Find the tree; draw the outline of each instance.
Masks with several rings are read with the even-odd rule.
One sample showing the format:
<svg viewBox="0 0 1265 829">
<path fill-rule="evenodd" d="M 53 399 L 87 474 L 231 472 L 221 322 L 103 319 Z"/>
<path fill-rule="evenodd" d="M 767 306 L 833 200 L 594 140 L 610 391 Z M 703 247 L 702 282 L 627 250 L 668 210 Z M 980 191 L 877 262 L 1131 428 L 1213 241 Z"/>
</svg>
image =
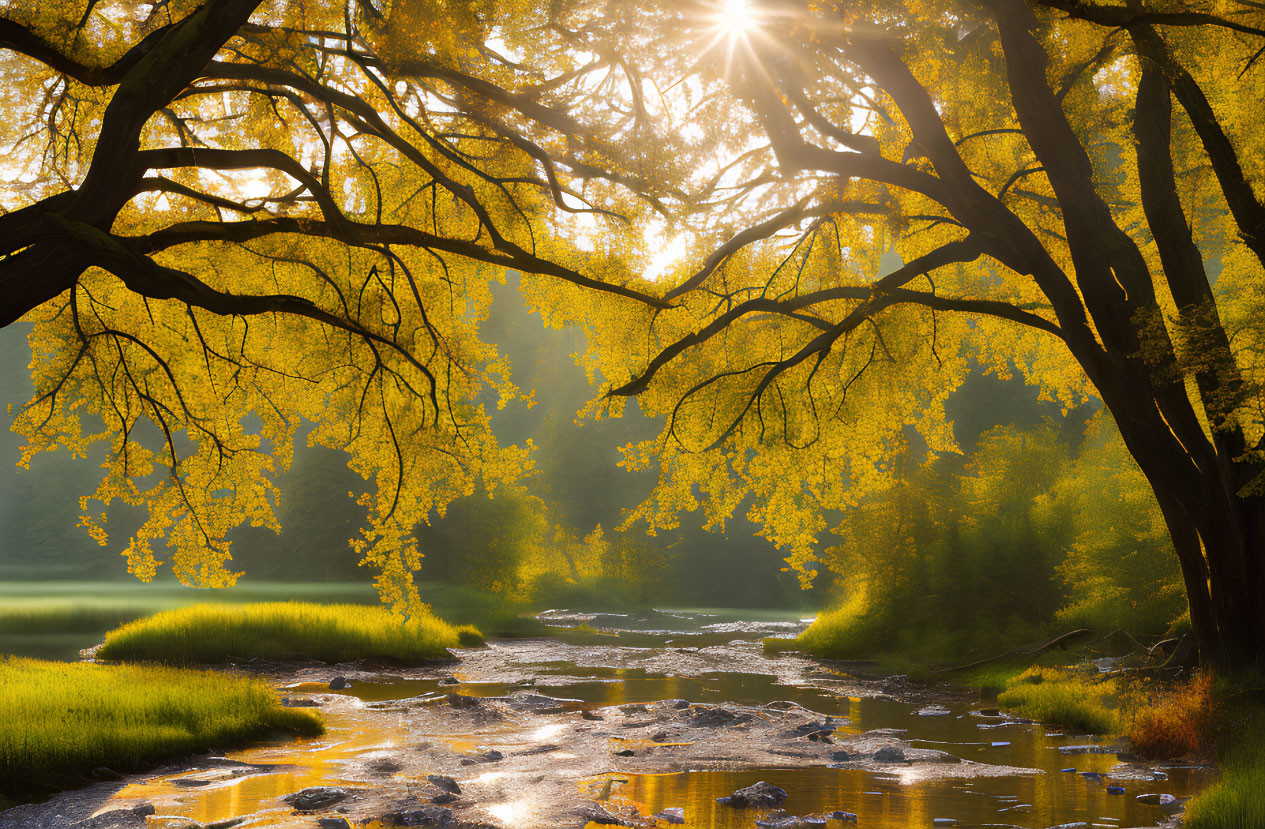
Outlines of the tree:
<svg viewBox="0 0 1265 829">
<path fill-rule="evenodd" d="M 541 103 L 552 88 L 572 88 L 593 69 L 563 65 L 533 91 L 462 73 L 466 63 L 479 63 L 491 78 L 521 79 L 519 68 L 487 46 L 495 31 L 524 8 L 456 8 L 440 16 L 427 2 L 321 4 L 224 0 L 104 6 L 85 3 L 12 2 L 0 19 L 6 117 L 0 130 L 8 161 L 0 229 L 0 324 L 32 319 L 35 393 L 14 424 L 27 438 L 24 458 L 63 446 L 79 457 L 97 440 L 110 444 L 96 500 L 146 504 L 150 516 L 126 549 L 131 572 L 150 579 L 158 566 L 153 542 L 166 540 L 180 579 L 205 586 L 232 583 L 226 532 L 243 523 L 276 528 L 276 476 L 290 463 L 294 433 L 303 419 L 315 423 L 308 441 L 348 451 L 353 469 L 376 485 L 361 497 L 370 521 L 353 545 L 379 571 L 382 596 L 406 610 L 420 602 L 410 579 L 419 559 L 412 528 L 477 486 L 493 492 L 528 468 L 528 447 L 498 447 L 477 398 L 486 389 L 512 397 L 505 365 L 474 333 L 487 305 L 488 284 L 512 268 L 659 306 L 662 301 L 625 287 L 606 257 L 559 254 L 555 216 L 594 211 L 553 168 L 556 160 L 586 177 L 601 176 L 602 142 L 571 115 Z M 104 513 L 92 513 L 85 497 L 83 523 L 105 543 Z M 526 124 L 543 123 L 558 146 L 547 152 Z"/>
<path fill-rule="evenodd" d="M 629 465 L 662 459 L 659 489 L 633 516 L 664 527 L 703 501 L 717 526 L 747 497 L 766 532 L 806 571 L 827 510 L 846 508 L 881 486 L 916 431 L 930 451 L 953 449 L 942 403 L 975 364 L 1022 373 L 1066 406 L 1100 397 L 1157 498 L 1181 561 L 1200 653 L 1212 664 L 1242 668 L 1265 660 L 1265 517 L 1259 311 L 1265 244 L 1261 137 L 1256 127 L 1265 16 L 1258 4 L 1231 0 L 1206 10 L 1162 3 L 1113 6 L 1057 0 L 931 0 L 915 3 L 703 2 L 565 0 L 552 4 L 352 0 L 334 11 L 296 1 L 212 0 L 200 7 L 158 2 L 132 17 L 88 4 L 12 4 L 0 27 L 9 84 L 4 139 L 14 169 L 0 222 L 0 324 L 28 314 L 37 320 L 36 399 L 20 420 L 34 450 L 109 436 L 113 452 L 98 497 L 148 501 L 152 516 L 131 546 L 134 570 L 152 570 L 148 541 L 167 535 L 188 578 L 224 579 L 222 529 L 239 520 L 272 521 L 267 474 L 284 461 L 295 417 L 316 420 L 315 441 L 351 451 L 356 470 L 377 481 L 361 551 L 383 568 L 387 597 L 409 595 L 410 529 L 455 494 L 504 480 L 527 463 L 525 451 L 494 445 L 474 396 L 485 383 L 512 395 L 495 355 L 472 335 L 490 280 L 512 267 L 555 322 L 587 325 L 611 410 L 632 394 L 668 424 L 656 442 L 627 450 Z M 656 283 L 639 276 L 672 233 L 682 253 Z M 159 424 L 164 449 L 146 449 L 133 429 L 146 419 Z M 102 415 L 107 426 L 85 435 L 80 411 Z M 146 479 L 156 461 L 172 472 L 158 484 Z"/>
<path fill-rule="evenodd" d="M 701 240 L 716 239 L 737 214 L 738 228 L 677 268 L 663 297 L 676 304 L 638 338 L 625 313 L 605 325 L 624 332 L 610 341 L 602 363 L 615 396 L 637 395 L 670 422 L 654 449 L 665 459 L 659 492 L 641 511 L 653 524 L 707 493 L 715 520 L 723 519 L 746 491 L 759 498 L 754 512 L 801 565 L 810 560 L 825 508 L 846 508 L 870 490 L 916 427 L 933 450 L 953 448 L 937 410 L 974 360 L 1004 373 L 1016 367 L 1067 406 L 1092 393 L 1102 399 L 1163 511 L 1184 575 L 1192 622 L 1203 658 L 1211 664 L 1242 669 L 1265 661 L 1265 517 L 1259 310 L 1265 249 L 1265 172 L 1258 121 L 1265 19 L 1259 4 L 1228 2 L 1210 11 L 1166 4 L 1111 6 L 1057 0 L 910 3 L 727 3 L 711 69 L 696 57 L 690 90 L 704 97 L 727 131 L 710 144 L 724 157 L 682 224 Z M 878 261 L 891 248 L 904 263 L 884 273 Z"/>
</svg>

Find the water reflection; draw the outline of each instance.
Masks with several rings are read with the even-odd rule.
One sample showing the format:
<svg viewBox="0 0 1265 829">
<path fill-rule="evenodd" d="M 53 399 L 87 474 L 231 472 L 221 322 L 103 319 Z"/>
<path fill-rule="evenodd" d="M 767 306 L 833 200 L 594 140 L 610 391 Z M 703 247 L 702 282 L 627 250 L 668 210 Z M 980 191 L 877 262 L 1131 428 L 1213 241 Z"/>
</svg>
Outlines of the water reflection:
<svg viewBox="0 0 1265 829">
<path fill-rule="evenodd" d="M 553 674 L 576 677 L 577 681 L 566 683 L 538 683 L 514 685 L 492 682 L 444 684 L 434 679 L 403 679 L 380 682 L 354 682 L 347 688 L 336 693 L 354 696 L 366 702 L 384 702 L 441 693 L 453 693 L 474 697 L 500 697 L 518 691 L 583 702 L 593 707 L 653 702 L 666 699 L 683 699 L 699 703 L 733 702 L 746 705 L 761 705 L 780 700 L 792 701 L 823 714 L 847 716 L 850 710 L 849 700 L 819 687 L 780 684 L 775 677 L 763 674 L 735 672 L 706 673 L 695 676 L 645 676 L 642 670 L 629 671 L 630 677 L 589 678 L 597 669 L 567 663 L 571 672 L 565 675 L 559 663 L 551 663 Z M 323 685 L 293 690 L 327 690 Z"/>
<path fill-rule="evenodd" d="M 1064 823 L 1083 822 L 1130 826 L 1155 825 L 1167 814 L 1162 808 L 1137 803 L 1133 795 L 1154 790 L 1153 784 L 1125 784 L 1125 796 L 1107 795 L 1104 785 L 1087 782 L 1078 775 L 1062 774 L 929 782 L 900 786 L 887 776 L 860 771 L 817 768 L 728 771 L 693 771 L 669 774 L 611 774 L 589 780 L 583 785 L 587 792 L 598 797 L 609 779 L 617 784 L 609 788 L 610 805 L 632 803 L 645 815 L 673 807 L 684 808 L 686 827 L 714 827 L 718 829 L 749 829 L 761 811 L 735 808 L 715 802 L 717 798 L 763 779 L 781 787 L 789 793 L 784 810 L 797 815 L 826 814 L 838 809 L 858 815 L 857 825 L 873 829 L 900 829 L 933 825 L 933 818 L 953 818 L 959 827 L 1007 826 L 1044 827 Z M 1190 780 L 1169 780 L 1164 789 L 1183 796 L 1191 791 Z"/>
<path fill-rule="evenodd" d="M 404 679 L 354 683 L 341 693 L 372 705 L 383 703 L 384 728 L 359 734 L 352 718 L 326 710 L 328 733 L 323 738 L 233 753 L 235 760 L 276 765 L 264 773 L 241 775 L 225 769 L 164 778 L 122 790 L 117 799 L 154 801 L 162 811 L 207 823 L 251 815 L 249 827 L 293 826 L 293 812 L 278 798 L 308 786 L 354 783 L 339 776 L 372 754 L 424 740 L 444 743 L 453 751 L 474 755 L 493 742 L 500 748 L 549 744 L 558 738 L 557 725 L 544 718 L 519 733 L 503 733 L 495 725 L 468 735 L 428 735 L 411 732 L 407 707 L 390 705 L 392 700 L 451 694 L 498 698 L 521 692 L 577 701 L 562 706 L 571 709 L 682 699 L 695 703 L 735 702 L 755 706 L 783 700 L 844 720 L 839 737 L 880 728 L 904 728 L 913 747 L 940 749 L 967 760 L 1041 770 L 1040 774 L 959 780 L 919 779 L 912 767 L 894 764 L 881 773 L 829 768 L 771 768 L 743 771 L 697 771 L 650 775 L 608 774 L 583 781 L 581 790 L 612 805 L 631 802 L 645 815 L 671 807 L 684 807 L 688 826 L 751 829 L 755 813 L 717 804 L 714 799 L 762 779 L 788 790 L 787 810 L 800 815 L 841 810 L 858 814 L 859 826 L 878 829 L 930 826 L 935 817 L 953 818 L 959 826 L 1045 827 L 1081 821 L 1115 826 L 1156 825 L 1165 815 L 1163 808 L 1136 803 L 1136 795 L 1162 791 L 1186 798 L 1208 783 L 1206 773 L 1174 768 L 1163 782 L 1123 782 L 1124 795 L 1108 795 L 1105 784 L 1062 769 L 1106 774 L 1119 761 L 1115 753 L 1063 755 L 1058 747 L 1089 742 L 1085 737 L 1062 736 L 1039 725 L 1013 723 L 973 715 L 969 704 L 951 704 L 944 716 L 918 716 L 916 706 L 887 699 L 849 697 L 841 691 L 856 684 L 809 666 L 788 671 L 785 683 L 765 673 L 724 671 L 737 653 L 744 667 L 774 665 L 760 660 L 755 630 L 791 623 L 774 617 L 752 623 L 701 614 L 675 616 L 675 631 L 666 615 L 593 617 L 573 622 L 607 630 L 570 632 L 561 638 L 571 644 L 578 636 L 602 639 L 600 668 L 557 659 L 558 650 L 505 641 L 496 646 L 512 651 L 503 662 L 534 681 L 518 683 L 460 681 L 433 679 Z M 684 636 L 716 638 L 730 644 L 691 664 L 718 668 L 689 675 L 657 675 L 633 664 L 647 655 L 627 646 L 629 635 L 659 648 Z M 501 802 L 488 802 L 485 810 L 508 827 L 541 826 L 529 787 Z M 329 692 L 327 685 L 316 683 L 288 688 L 283 693 Z M 206 785 L 187 789 L 176 781 L 183 776 L 207 781 Z"/>
</svg>

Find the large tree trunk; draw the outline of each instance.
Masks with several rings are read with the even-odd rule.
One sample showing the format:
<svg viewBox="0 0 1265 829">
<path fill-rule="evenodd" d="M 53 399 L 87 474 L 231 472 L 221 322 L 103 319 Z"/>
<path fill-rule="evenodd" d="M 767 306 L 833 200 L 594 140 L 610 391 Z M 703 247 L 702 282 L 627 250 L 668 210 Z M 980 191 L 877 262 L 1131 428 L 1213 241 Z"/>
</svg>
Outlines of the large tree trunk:
<svg viewBox="0 0 1265 829">
<path fill-rule="evenodd" d="M 1143 444 L 1136 439 L 1141 413 L 1136 407 L 1124 417 L 1113 408 L 1117 422 L 1135 434 L 1126 437 L 1127 444 L 1151 484 L 1163 514 L 1182 569 L 1194 633 L 1199 648 L 1201 664 L 1217 670 L 1239 672 L 1265 666 L 1265 501 L 1261 496 L 1240 496 L 1240 490 L 1257 470 L 1223 453 L 1202 460 L 1195 475 L 1190 467 L 1178 468 L 1154 451 L 1156 440 Z M 1150 430 L 1165 429 L 1159 442 L 1181 443 L 1161 424 L 1151 424 Z"/>
</svg>

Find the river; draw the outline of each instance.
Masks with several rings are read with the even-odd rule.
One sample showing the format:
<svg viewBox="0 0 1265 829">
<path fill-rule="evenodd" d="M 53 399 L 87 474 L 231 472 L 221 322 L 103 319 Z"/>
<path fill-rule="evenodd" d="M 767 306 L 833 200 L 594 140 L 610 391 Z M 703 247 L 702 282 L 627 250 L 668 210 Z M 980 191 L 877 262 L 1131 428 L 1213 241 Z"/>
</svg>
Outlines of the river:
<svg viewBox="0 0 1265 829">
<path fill-rule="evenodd" d="M 156 810 L 139 826 L 176 827 L 231 821 L 244 828 L 290 826 L 391 825 L 380 818 L 431 798 L 430 774 L 451 776 L 462 793 L 449 807 L 466 826 L 585 826 L 575 810 L 591 804 L 632 821 L 671 809 L 682 809 L 686 827 L 753 827 L 779 813 L 720 804 L 717 799 L 762 779 L 786 790 L 785 815 L 826 817 L 839 811 L 854 814 L 857 826 L 884 829 L 943 825 L 1040 829 L 1067 824 L 1100 827 L 1158 826 L 1172 819 L 1175 809 L 1138 800 L 1138 796 L 1167 794 L 1186 799 L 1213 779 L 1208 769 L 1132 764 L 1095 738 L 1017 720 L 992 710 L 990 701 L 948 686 L 928 688 L 865 672 L 862 666 L 821 662 L 793 654 L 765 655 L 761 638 L 795 635 L 808 621 L 780 611 L 684 610 L 620 614 L 544 613 L 555 636 L 497 641 L 459 653 L 460 663 L 416 669 L 351 666 L 264 669 L 292 704 L 318 704 L 329 729 L 322 738 L 266 745 L 60 796 L 51 803 L 0 815 L 0 827 L 52 825 L 53 813 L 80 819 L 149 804 Z M 301 815 L 279 798 L 313 786 L 337 786 L 350 795 L 337 806 Z M 899 762 L 876 762 L 876 747 L 902 751 Z M 339 677 L 349 686 L 332 691 L 328 682 Z"/>
</svg>

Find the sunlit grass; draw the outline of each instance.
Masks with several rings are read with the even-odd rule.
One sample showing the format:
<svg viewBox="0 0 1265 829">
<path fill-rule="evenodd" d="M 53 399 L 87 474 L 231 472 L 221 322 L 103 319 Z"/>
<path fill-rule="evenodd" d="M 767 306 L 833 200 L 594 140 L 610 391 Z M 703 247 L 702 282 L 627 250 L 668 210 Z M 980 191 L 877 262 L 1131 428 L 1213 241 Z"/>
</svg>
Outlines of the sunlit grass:
<svg viewBox="0 0 1265 829">
<path fill-rule="evenodd" d="M 101 766 L 117 772 L 136 771 L 176 757 L 211 748 L 222 749 L 282 733 L 310 736 L 323 731 L 319 718 L 308 710 L 283 708 L 267 683 L 211 672 L 153 666 L 111 666 L 86 663 L 62 663 L 13 657 L 0 658 L 0 798 L 31 798 L 78 782 Z"/>
<path fill-rule="evenodd" d="M 446 648 L 478 644 L 483 638 L 472 626 L 453 626 L 431 615 L 415 616 L 404 623 L 381 606 L 292 602 L 271 602 L 239 605 L 197 605 L 162 612 L 124 625 L 108 634 L 97 658 L 122 661 L 150 661 L 184 665 L 219 664 L 253 658 L 307 658 L 331 663 L 364 658 L 386 658 L 414 662 L 449 657 Z"/>
<path fill-rule="evenodd" d="M 1009 680 L 1005 691 L 998 695 L 998 706 L 1036 720 L 1102 735 L 1120 734 L 1128 727 L 1128 714 L 1123 709 L 1124 696 L 1118 681 L 1069 670 L 1033 666 Z"/>
<path fill-rule="evenodd" d="M 1265 674 L 1257 671 L 1235 676 L 1221 676 L 1214 681 L 1212 693 L 1218 707 L 1214 734 L 1219 780 L 1188 803 L 1184 815 L 1184 825 L 1192 829 L 1252 829 L 1265 826 L 1265 705 L 1261 702 L 1265 689 Z"/>
<path fill-rule="evenodd" d="M 863 596 L 858 595 L 837 608 L 822 611 L 810 625 L 794 639 L 769 638 L 765 640 L 765 651 L 796 650 L 823 658 L 846 659 L 869 658 L 876 655 L 873 645 L 874 622 L 866 612 L 868 608 Z"/>
<path fill-rule="evenodd" d="M 1230 734 L 1226 734 L 1227 745 L 1218 758 L 1221 779 L 1188 803 L 1184 816 L 1184 825 L 1190 829 L 1256 829 L 1265 825 L 1265 711 L 1255 706 L 1250 716 L 1243 717 Z"/>
</svg>

